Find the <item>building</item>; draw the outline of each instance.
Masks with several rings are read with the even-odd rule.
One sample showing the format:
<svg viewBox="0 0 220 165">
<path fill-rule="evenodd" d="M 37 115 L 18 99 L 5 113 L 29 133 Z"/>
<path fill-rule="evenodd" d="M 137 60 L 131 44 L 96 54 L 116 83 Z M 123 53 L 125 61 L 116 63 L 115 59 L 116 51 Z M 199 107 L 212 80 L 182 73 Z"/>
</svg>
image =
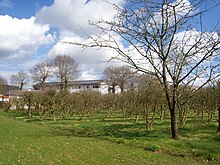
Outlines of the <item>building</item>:
<svg viewBox="0 0 220 165">
<path fill-rule="evenodd" d="M 11 91 L 15 90 L 19 90 L 19 87 L 5 84 L 0 84 L 0 107 L 2 107 L 3 103 L 4 102 L 8 102 L 10 97 L 11 96 L 9 96 Z"/>
<path fill-rule="evenodd" d="M 109 93 L 110 89 L 109 85 L 103 80 L 78 80 L 76 81 L 72 81 L 68 83 L 67 88 L 71 93 L 76 92 L 82 91 L 85 90 L 90 90 L 99 92 L 103 94 Z M 36 90 L 42 90 L 42 87 L 46 91 L 54 90 L 59 91 L 61 86 L 60 82 L 48 82 L 43 85 L 43 87 L 38 83 L 38 84 L 33 85 L 33 89 Z"/>
<path fill-rule="evenodd" d="M 9 98 L 6 96 L 9 96 L 10 91 L 17 90 L 19 90 L 19 87 L 5 84 L 0 84 L 0 96 L 2 96 L 0 100 L 1 101 L 5 101 L 1 99 L 3 98 L 3 95 L 5 98 Z"/>
</svg>

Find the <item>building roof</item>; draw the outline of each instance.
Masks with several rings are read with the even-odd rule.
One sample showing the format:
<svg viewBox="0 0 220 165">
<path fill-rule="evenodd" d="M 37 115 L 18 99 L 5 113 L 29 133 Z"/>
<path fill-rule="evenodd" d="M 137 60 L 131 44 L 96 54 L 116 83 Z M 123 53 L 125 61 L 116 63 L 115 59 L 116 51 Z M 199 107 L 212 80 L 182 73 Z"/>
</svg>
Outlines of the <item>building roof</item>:
<svg viewBox="0 0 220 165">
<path fill-rule="evenodd" d="M 104 82 L 104 80 L 74 80 L 76 81 L 72 81 L 68 82 L 68 85 L 76 86 L 83 85 L 95 85 L 99 84 L 100 86 L 100 83 Z M 48 82 L 43 85 L 50 86 L 59 86 L 60 84 L 60 82 Z M 33 88 L 38 87 L 40 86 L 40 83 L 38 83 L 32 86 L 35 87 Z"/>
<path fill-rule="evenodd" d="M 74 85 L 94 85 L 102 83 L 104 80 L 80 80 L 76 81 L 73 81 L 69 82 L 69 84 Z"/>
<path fill-rule="evenodd" d="M 9 95 L 9 92 L 13 90 L 19 90 L 19 87 L 5 84 L 0 84 L 0 94 L 7 95 Z"/>
</svg>

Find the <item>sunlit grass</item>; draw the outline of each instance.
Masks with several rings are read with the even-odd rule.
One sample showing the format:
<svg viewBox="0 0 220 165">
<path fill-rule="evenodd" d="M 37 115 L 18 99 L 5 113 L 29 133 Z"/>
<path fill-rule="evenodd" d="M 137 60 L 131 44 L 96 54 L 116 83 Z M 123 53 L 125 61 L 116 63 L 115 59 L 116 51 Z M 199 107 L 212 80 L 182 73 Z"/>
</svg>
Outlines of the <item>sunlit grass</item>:
<svg viewBox="0 0 220 165">
<path fill-rule="evenodd" d="M 175 164 L 202 164 L 207 162 L 218 163 L 220 159 L 220 136 L 215 133 L 216 127 L 215 123 L 211 125 L 197 124 L 190 122 L 180 129 L 181 138 L 177 141 L 170 139 L 169 119 L 162 120 L 156 119 L 154 126 L 151 130 L 145 130 L 145 125 L 142 119 L 136 124 L 133 119 L 123 119 L 117 116 L 108 118 L 104 121 L 96 117 L 90 117 L 80 121 L 78 120 L 77 116 L 67 119 L 61 119 L 57 118 L 55 122 L 50 118 L 42 120 L 38 117 L 28 118 L 16 112 L 8 112 L 10 113 L 0 115 L 0 139 L 2 143 L 0 147 L 0 164 L 88 164 Z"/>
</svg>

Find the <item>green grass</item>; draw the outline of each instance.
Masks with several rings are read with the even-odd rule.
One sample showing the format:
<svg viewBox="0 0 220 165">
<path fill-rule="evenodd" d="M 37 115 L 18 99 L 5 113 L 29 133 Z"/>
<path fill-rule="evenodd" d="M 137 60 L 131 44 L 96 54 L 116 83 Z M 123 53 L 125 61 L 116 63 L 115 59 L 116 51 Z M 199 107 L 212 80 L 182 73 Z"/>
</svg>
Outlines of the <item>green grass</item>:
<svg viewBox="0 0 220 165">
<path fill-rule="evenodd" d="M 155 130 L 144 130 L 144 123 L 133 123 L 133 120 L 124 120 L 120 118 L 109 118 L 105 121 L 95 118 L 90 118 L 79 122 L 76 118 L 72 119 L 60 119 L 55 122 L 51 120 L 42 120 L 35 118 L 30 119 L 20 115 L 19 113 L 11 112 L 7 114 L 0 112 L 0 164 L 32 164 L 73 164 L 110 165 L 114 164 L 117 165 L 124 164 L 128 165 L 160 164 L 205 164 L 209 162 L 217 164 L 220 157 L 220 136 L 214 133 L 215 125 L 207 126 L 199 125 L 196 127 L 186 126 L 180 130 L 182 135 L 181 139 L 177 141 L 170 139 L 170 131 L 167 124 L 170 123 L 165 120 L 163 122 L 159 121 L 155 124 Z"/>
</svg>

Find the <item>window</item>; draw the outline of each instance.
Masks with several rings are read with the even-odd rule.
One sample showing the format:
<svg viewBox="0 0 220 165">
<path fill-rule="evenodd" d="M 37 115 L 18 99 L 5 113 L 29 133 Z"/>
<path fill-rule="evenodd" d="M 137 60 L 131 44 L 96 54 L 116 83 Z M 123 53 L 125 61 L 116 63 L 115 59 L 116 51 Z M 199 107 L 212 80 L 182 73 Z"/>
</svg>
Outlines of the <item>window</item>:
<svg viewBox="0 0 220 165">
<path fill-rule="evenodd" d="M 93 85 L 93 88 L 99 88 L 99 86 L 97 85 Z"/>
</svg>

